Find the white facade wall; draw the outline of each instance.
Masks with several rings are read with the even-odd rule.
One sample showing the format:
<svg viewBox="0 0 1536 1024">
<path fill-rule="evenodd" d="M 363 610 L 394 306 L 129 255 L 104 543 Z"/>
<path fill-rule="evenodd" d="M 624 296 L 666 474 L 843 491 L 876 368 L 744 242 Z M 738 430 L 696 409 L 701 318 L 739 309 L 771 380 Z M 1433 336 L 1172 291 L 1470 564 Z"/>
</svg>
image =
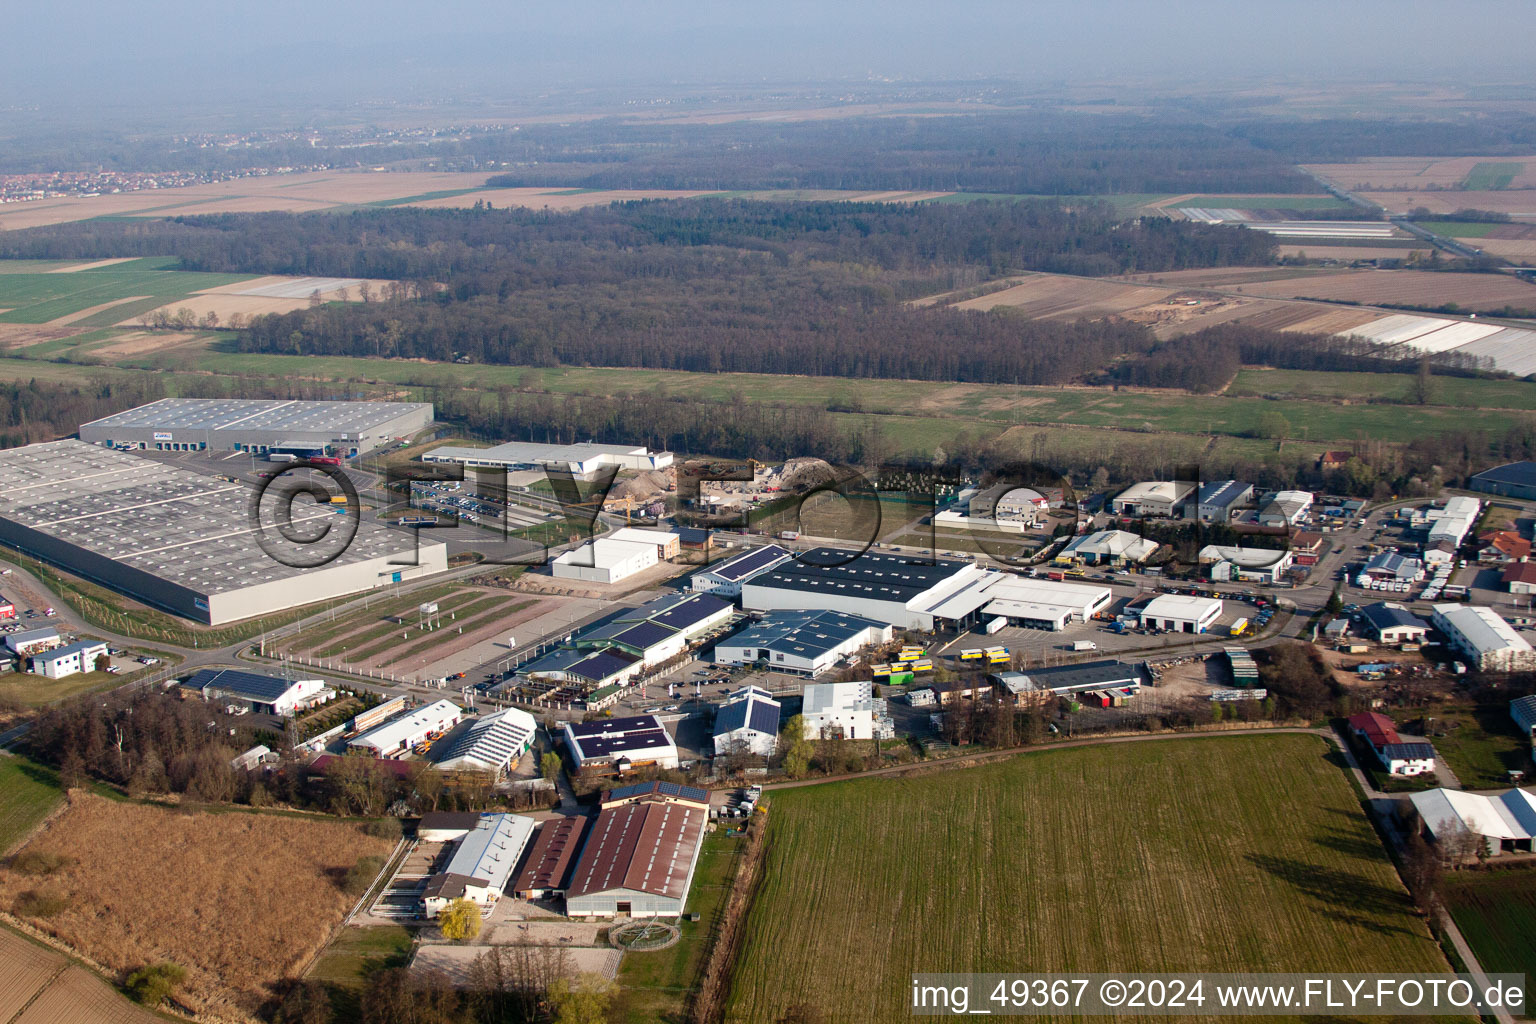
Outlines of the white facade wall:
<svg viewBox="0 0 1536 1024">
<path fill-rule="evenodd" d="M 648 543 L 637 543 L 600 538 L 559 556 L 550 566 L 553 577 L 607 584 L 616 583 L 658 564 L 658 546 Z"/>
</svg>

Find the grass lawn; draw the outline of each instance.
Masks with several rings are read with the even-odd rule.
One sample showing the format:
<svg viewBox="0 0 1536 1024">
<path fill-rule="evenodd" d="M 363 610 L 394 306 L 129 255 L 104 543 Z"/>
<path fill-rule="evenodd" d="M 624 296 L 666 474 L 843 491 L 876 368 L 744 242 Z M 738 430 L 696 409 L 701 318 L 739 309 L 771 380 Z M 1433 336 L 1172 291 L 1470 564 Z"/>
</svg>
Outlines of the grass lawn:
<svg viewBox="0 0 1536 1024">
<path fill-rule="evenodd" d="M 1332 747 L 1309 735 L 1159 740 L 1044 751 L 977 768 L 904 779 L 871 779 L 779 791 L 772 795 L 765 878 L 751 910 L 725 1019 L 733 1024 L 776 1021 L 793 1003 L 807 1002 L 834 1020 L 897 1020 L 906 1017 L 909 979 L 914 972 L 1095 971 L 1296 971 L 1447 972 L 1450 968 L 1412 904 L 1362 811 Z"/>
<path fill-rule="evenodd" d="M 411 930 L 401 926 L 386 925 L 382 926 L 351 926 L 345 929 L 317 960 L 306 977 L 324 984 L 330 994 L 336 1021 L 361 1019 L 360 998 L 368 978 L 375 971 L 407 965 L 413 941 Z"/>
<path fill-rule="evenodd" d="M 6 854 L 16 845 L 63 799 L 54 771 L 18 756 L 0 754 L 0 855 Z"/>
<path fill-rule="evenodd" d="M 1366 373 L 1243 368 L 1225 393 L 1232 397 L 1279 395 L 1300 399 L 1351 399 L 1355 401 L 1372 398 L 1407 400 L 1415 382 L 1414 374 Z M 1497 380 L 1436 376 L 1433 380 L 1430 398 L 1431 405 L 1468 409 L 1536 410 L 1536 383 L 1519 380 Z"/>
<path fill-rule="evenodd" d="M 1419 226 L 1436 233 L 1455 238 L 1486 238 L 1493 230 L 1502 225 L 1489 222 L 1470 222 L 1439 220 L 1416 221 Z"/>
<path fill-rule="evenodd" d="M 697 985 L 709 942 L 718 924 L 717 916 L 732 881 L 743 840 L 717 832 L 705 838 L 692 886 L 689 892 L 686 913 L 700 913 L 701 919 L 696 923 L 683 919 L 678 922 L 682 935 L 680 942 L 662 951 L 625 954 L 617 980 L 623 991 L 620 1006 L 609 1020 L 643 1024 L 681 1024 L 685 1019 L 689 999 Z"/>
<path fill-rule="evenodd" d="M 1453 873 L 1445 882 L 1445 900 L 1453 918 L 1485 970 L 1494 973 L 1525 973 L 1528 980 L 1536 977 L 1536 871 L 1527 865 L 1519 868 Z"/>
<path fill-rule="evenodd" d="M 1509 714 L 1508 701 L 1481 705 L 1451 705 L 1438 707 L 1427 712 L 1434 720 L 1429 738 L 1437 752 L 1456 775 L 1463 788 L 1469 790 L 1503 788 L 1509 785 L 1507 773 L 1510 769 L 1525 770 L 1529 779 L 1532 766 L 1529 743 L 1520 736 Z M 1419 728 L 1415 719 L 1410 724 L 1412 728 Z"/>
<path fill-rule="evenodd" d="M 29 673 L 16 672 L 0 675 L 0 699 L 17 701 L 32 706 L 41 706 L 83 693 L 120 686 L 132 679 L 135 673 L 125 672 L 118 674 L 99 672 L 80 673 L 57 680 Z M 134 668 L 142 670 L 141 666 L 133 665 Z"/>
</svg>

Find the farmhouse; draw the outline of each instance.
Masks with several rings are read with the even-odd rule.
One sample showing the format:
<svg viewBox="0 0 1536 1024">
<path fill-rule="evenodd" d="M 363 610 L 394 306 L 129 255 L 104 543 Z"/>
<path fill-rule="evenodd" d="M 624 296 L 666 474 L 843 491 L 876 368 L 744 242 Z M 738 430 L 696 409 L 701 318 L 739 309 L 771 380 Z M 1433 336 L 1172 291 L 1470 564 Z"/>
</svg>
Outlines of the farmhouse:
<svg viewBox="0 0 1536 1024">
<path fill-rule="evenodd" d="M 1196 503 L 1198 517 L 1201 521 L 1227 523 L 1235 507 L 1252 500 L 1253 490 L 1252 484 L 1231 480 L 1205 482 L 1200 485 Z"/>
<path fill-rule="evenodd" d="M 460 730 L 447 736 L 437 748 L 436 767 L 449 771 L 480 771 L 489 773 L 499 780 L 530 750 L 538 725 L 531 714 L 516 708 L 507 708 L 470 721 Z"/>
<path fill-rule="evenodd" d="M 108 655 L 108 644 L 97 641 L 78 641 L 71 644 L 33 655 L 31 661 L 33 673 L 54 679 L 95 671 L 98 660 Z"/>
<path fill-rule="evenodd" d="M 708 821 L 707 811 L 689 803 L 642 801 L 605 807 L 590 830 L 566 893 L 566 913 L 573 918 L 629 916 L 634 917 L 677 917 L 682 915 Z"/>
<path fill-rule="evenodd" d="M 1536 751 L 1536 694 L 1515 699 L 1511 703 L 1510 711 L 1511 717 L 1521 732 L 1530 742 L 1534 751 Z"/>
<path fill-rule="evenodd" d="M 545 820 L 538 825 L 523 865 L 514 883 L 514 892 L 518 898 L 529 900 L 563 896 L 589 819 L 583 815 L 566 815 Z"/>
<path fill-rule="evenodd" d="M 1111 503 L 1111 510 L 1120 514 L 1146 516 L 1174 516 L 1182 513 L 1185 504 L 1195 493 L 1196 483 L 1185 481 L 1149 481 L 1134 484 L 1113 499 Z"/>
<path fill-rule="evenodd" d="M 420 578 L 446 569 L 446 544 L 417 540 L 368 520 L 355 521 L 356 530 L 331 530 L 323 544 L 293 545 L 275 525 L 280 492 L 271 492 L 263 513 L 253 518 L 248 486 L 75 440 L 65 440 L 0 450 L 0 542 L 151 605 L 192 620 L 215 625 Z M 337 521 L 334 509 L 301 499 L 291 504 L 293 530 L 309 536 Z"/>
<path fill-rule="evenodd" d="M 1311 492 L 1296 490 L 1283 490 L 1274 494 L 1260 512 L 1258 518 L 1258 524 L 1265 526 L 1277 526 L 1282 527 L 1294 525 L 1304 519 L 1313 504 L 1314 497 Z"/>
<path fill-rule="evenodd" d="M 1368 633 L 1380 643 L 1392 645 L 1422 641 L 1428 631 L 1428 625 L 1401 604 L 1388 602 L 1379 602 L 1363 607 L 1360 614 Z"/>
<path fill-rule="evenodd" d="M 807 685 L 804 689 L 801 716 L 807 738 L 886 739 L 895 737 L 894 723 L 889 715 L 887 701 L 873 696 L 872 684 L 867 681 Z"/>
<path fill-rule="evenodd" d="M 1428 835 L 1439 842 L 1464 832 L 1479 838 L 1488 855 L 1536 852 L 1533 840 L 1536 835 L 1536 796 L 1517 788 L 1498 795 L 1485 795 L 1441 788 L 1411 794 L 1411 799 Z"/>
<path fill-rule="evenodd" d="M 762 663 L 781 671 L 814 676 L 830 669 L 843 659 L 870 645 L 888 642 L 893 634 L 889 625 L 858 615 L 827 611 L 775 611 L 718 643 L 713 651 L 716 664 L 737 665 Z"/>
<path fill-rule="evenodd" d="M 1536 462 L 1524 461 L 1496 467 L 1474 475 L 1469 482 L 1470 489 L 1502 496 L 1536 501 Z"/>
<path fill-rule="evenodd" d="M 512 470 L 543 470 L 570 475 L 586 481 L 605 468 L 645 471 L 666 469 L 674 463 L 671 452 L 653 452 L 643 446 L 608 445 L 588 442 L 566 445 L 525 442 L 508 442 L 497 446 L 483 449 L 449 446 L 434 449 L 422 455 L 422 461 L 429 463 L 449 463 L 472 467 Z"/>
<path fill-rule="evenodd" d="M 1119 565 L 1143 562 L 1157 550 L 1159 543 L 1123 530 L 1104 530 L 1076 537 L 1056 556 L 1055 561 L 1059 564 Z"/>
<path fill-rule="evenodd" d="M 81 441 L 108 446 L 130 443 L 165 451 L 228 450 L 262 453 L 276 447 L 308 445 L 343 458 L 365 453 L 397 439 L 410 436 L 432 424 L 434 407 L 429 403 L 167 398 L 81 425 L 79 434 Z"/>
<path fill-rule="evenodd" d="M 599 538 L 563 553 L 551 563 L 551 573 L 556 578 L 608 584 L 617 583 L 659 563 L 659 549 L 657 545 L 647 542 L 640 543 L 609 538 Z"/>
<path fill-rule="evenodd" d="M 1220 599 L 1168 594 L 1161 594 L 1153 599 L 1140 610 L 1140 622 L 1143 628 L 1161 629 L 1175 632 L 1198 633 L 1206 632 L 1222 614 L 1223 604 Z"/>
<path fill-rule="evenodd" d="M 777 545 L 770 544 L 736 554 L 694 574 L 689 583 L 690 588 L 695 592 L 733 598 L 740 596 L 744 582 L 769 570 L 792 557 L 789 551 Z"/>
<path fill-rule="evenodd" d="M 287 679 L 233 669 L 204 669 L 195 673 L 182 684 L 184 688 L 197 691 L 209 702 L 232 702 L 245 706 L 252 712 L 291 717 L 298 712 L 324 703 L 335 696 L 335 691 L 321 679 Z"/>
<path fill-rule="evenodd" d="M 5 636 L 5 645 L 13 654 L 19 657 L 46 650 L 58 645 L 61 641 L 60 635 L 56 629 L 50 627 L 18 631 Z"/>
<path fill-rule="evenodd" d="M 1380 764 L 1392 775 L 1410 776 L 1435 772 L 1435 753 L 1430 743 L 1403 743 L 1391 720 L 1377 713 L 1362 713 L 1350 717 L 1347 722 L 1353 734 L 1362 739 L 1370 746 Z"/>
<path fill-rule="evenodd" d="M 459 842 L 443 870 L 429 877 L 421 896 L 426 917 L 435 918 L 451 903 L 458 899 L 467 899 L 483 907 L 493 906 L 507 890 L 509 880 L 533 832 L 536 822 L 530 817 L 512 814 L 484 814 Z"/>
<path fill-rule="evenodd" d="M 1217 581 L 1232 581 L 1255 582 L 1272 585 L 1280 580 L 1292 564 L 1291 552 L 1238 546 L 1208 545 L 1199 550 L 1198 559 L 1203 564 L 1207 564 L 1210 579 Z"/>
<path fill-rule="evenodd" d="M 440 700 L 401 715 L 350 740 L 348 745 L 372 753 L 376 756 L 387 758 L 410 751 L 429 740 L 442 736 L 459 723 L 463 716 L 463 710 L 448 700 Z"/>
<path fill-rule="evenodd" d="M 1515 562 L 1506 566 L 1501 574 L 1501 581 L 1511 594 L 1522 595 L 1536 594 L 1536 563 L 1528 562 Z"/>
<path fill-rule="evenodd" d="M 634 717 L 606 719 L 583 723 L 566 722 L 563 726 L 565 743 L 578 771 L 593 770 L 606 773 L 630 771 L 635 768 L 653 766 L 664 769 L 676 769 L 679 762 L 678 751 L 672 737 L 653 714 Z"/>
<path fill-rule="evenodd" d="M 764 757 L 772 757 L 777 745 L 781 705 L 765 691 L 755 687 L 748 686 L 737 689 L 716 713 L 713 742 L 715 756 L 743 753 Z"/>
<path fill-rule="evenodd" d="M 1433 605 L 1432 625 L 1447 637 L 1448 642 L 1478 670 L 1488 672 L 1528 671 L 1536 667 L 1536 650 L 1492 609 L 1484 606 L 1453 604 Z"/>
</svg>

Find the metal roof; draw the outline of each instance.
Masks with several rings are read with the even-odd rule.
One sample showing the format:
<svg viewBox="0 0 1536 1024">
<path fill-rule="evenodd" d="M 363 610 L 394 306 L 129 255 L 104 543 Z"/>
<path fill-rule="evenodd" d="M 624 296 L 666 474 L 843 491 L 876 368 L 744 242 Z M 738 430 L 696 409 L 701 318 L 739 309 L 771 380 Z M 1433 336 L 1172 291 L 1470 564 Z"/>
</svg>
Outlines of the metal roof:
<svg viewBox="0 0 1536 1024">
<path fill-rule="evenodd" d="M 171 398 L 167 398 L 80 425 L 82 430 L 118 427 L 191 430 L 226 430 L 230 429 L 320 431 L 363 433 L 405 415 L 424 410 L 431 416 L 431 403 Z"/>
<path fill-rule="evenodd" d="M 536 824 L 529 816 L 510 814 L 488 814 L 482 816 L 457 846 L 442 873 L 482 880 L 492 889 L 504 890 L 509 877 L 519 861 Z"/>
<path fill-rule="evenodd" d="M 641 715 L 636 717 L 605 719 L 584 723 L 566 723 L 567 736 L 575 743 L 577 759 L 583 761 L 597 758 L 618 758 L 632 752 L 648 754 L 658 750 L 669 751 L 675 755 L 676 748 L 672 738 L 654 715 Z"/>
<path fill-rule="evenodd" d="M 296 685 L 296 681 L 234 669 L 201 669 L 185 681 L 185 687 L 206 691 L 211 688 L 225 694 L 265 703 L 275 702 Z"/>
<path fill-rule="evenodd" d="M 763 649 L 813 660 L 834 650 L 871 629 L 884 631 L 886 624 L 854 614 L 828 611 L 790 611 L 769 612 L 767 616 L 721 642 L 719 646 Z"/>
<path fill-rule="evenodd" d="M 741 581 L 776 565 L 792 557 L 790 552 L 777 545 L 771 544 L 737 554 L 705 569 L 702 573 L 730 582 Z"/>
<path fill-rule="evenodd" d="M 1085 663 L 1024 670 L 1021 674 L 1037 689 L 1065 692 L 1108 686 L 1122 686 L 1141 685 L 1142 675 L 1139 669 L 1129 664 L 1112 659 Z"/>
<path fill-rule="evenodd" d="M 1216 505 L 1225 507 L 1234 503 L 1250 490 L 1253 485 L 1233 480 L 1207 482 L 1200 485 L 1197 501 L 1199 505 Z"/>
<path fill-rule="evenodd" d="M 1458 823 L 1472 833 L 1492 838 L 1517 840 L 1536 837 L 1536 797 L 1522 789 L 1513 789 L 1497 796 L 1442 789 L 1411 793 L 1411 798 L 1422 820 L 1437 832 L 1448 823 Z"/>
<path fill-rule="evenodd" d="M 468 727 L 448 738 L 447 745 L 440 751 L 434 749 L 436 763 L 447 766 L 450 762 L 465 761 L 498 771 L 526 749 L 536 731 L 536 722 L 531 714 L 516 708 L 509 708 L 471 721 Z"/>
<path fill-rule="evenodd" d="M 613 890 L 630 890 L 683 901 L 686 895 L 689 878 L 707 820 L 707 811 L 686 804 L 649 802 L 627 804 L 603 809 L 590 832 L 567 894 L 567 899 Z"/>
<path fill-rule="evenodd" d="M 602 801 L 604 805 L 647 796 L 669 797 L 708 805 L 710 798 L 709 790 L 661 780 L 654 780 L 615 788 L 603 795 Z"/>
<path fill-rule="evenodd" d="M 721 706 L 716 714 L 714 736 L 719 736 L 742 729 L 746 729 L 777 736 L 781 707 L 778 702 L 762 696 L 756 691 L 750 691 L 742 696 L 732 700 Z"/>
<path fill-rule="evenodd" d="M 1472 483 L 1497 483 L 1527 486 L 1536 486 L 1536 461 L 1520 461 L 1492 468 L 1472 476 Z"/>
<path fill-rule="evenodd" d="M 393 718 L 349 741 L 350 745 L 360 745 L 389 750 L 412 738 L 424 730 L 434 727 L 446 718 L 453 717 L 456 725 L 457 716 L 462 716 L 462 709 L 448 700 L 439 700 L 432 704 L 417 708 Z"/>
<path fill-rule="evenodd" d="M 589 819 L 579 814 L 545 820 L 539 825 L 513 888 L 516 893 L 534 889 L 563 889 L 580 846 L 582 837 Z"/>
<path fill-rule="evenodd" d="M 1531 645 L 1512 628 L 1510 624 L 1489 607 L 1475 605 L 1439 604 L 1432 607 L 1438 620 L 1450 626 L 1479 654 L 1508 649 L 1519 651 L 1531 651 Z"/>
<path fill-rule="evenodd" d="M 867 598 L 902 603 L 912 600 L 971 567 L 971 563 L 947 560 L 926 563 L 919 559 L 880 553 L 866 552 L 849 561 L 847 551 L 825 547 L 808 550 L 798 559 L 783 562 L 749 582 L 751 586 Z"/>
</svg>

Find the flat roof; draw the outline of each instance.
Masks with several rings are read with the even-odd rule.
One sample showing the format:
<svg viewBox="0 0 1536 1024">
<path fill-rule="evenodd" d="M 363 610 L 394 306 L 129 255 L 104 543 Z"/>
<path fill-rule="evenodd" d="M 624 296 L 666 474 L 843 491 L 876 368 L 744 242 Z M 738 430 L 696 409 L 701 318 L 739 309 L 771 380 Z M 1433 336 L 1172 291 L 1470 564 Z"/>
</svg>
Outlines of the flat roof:
<svg viewBox="0 0 1536 1024">
<path fill-rule="evenodd" d="M 297 569 L 276 560 L 262 548 L 250 518 L 251 487 L 77 440 L 67 439 L 0 451 L 0 518 L 203 594 L 223 593 L 277 580 L 297 580 L 307 573 L 394 555 L 414 558 L 415 540 L 371 522 L 358 522 L 356 534 L 341 555 L 318 569 Z M 294 529 L 310 536 L 331 525 L 336 510 L 301 499 L 292 502 Z M 423 547 L 442 544 L 423 540 Z"/>
<path fill-rule="evenodd" d="M 918 559 L 883 553 L 866 552 L 848 561 L 848 552 L 823 546 L 806 552 L 798 559 L 782 562 L 769 571 L 752 579 L 748 585 L 778 589 L 810 592 L 905 603 L 925 593 L 971 567 L 971 563 L 947 560 L 928 563 Z"/>
<path fill-rule="evenodd" d="M 771 544 L 739 553 L 704 569 L 702 573 L 730 582 L 737 582 L 769 568 L 792 557 L 789 551 L 777 545 Z"/>
<path fill-rule="evenodd" d="M 361 745 L 390 750 L 425 729 L 434 726 L 444 718 L 455 715 L 462 717 L 462 709 L 448 700 L 440 700 L 397 716 L 349 741 L 351 745 Z"/>
<path fill-rule="evenodd" d="M 853 614 L 828 611 L 806 611 L 791 610 L 771 612 L 764 618 L 722 641 L 718 646 L 768 649 L 776 652 L 814 659 L 835 649 L 870 629 L 884 630 L 887 624 Z"/>
<path fill-rule="evenodd" d="M 1037 690 L 1069 691 L 1106 686 L 1139 684 L 1143 681 L 1141 671 L 1135 666 L 1112 659 L 1107 659 L 1085 663 L 1023 670 L 1017 673 L 1000 674 L 1024 676 Z"/>
<path fill-rule="evenodd" d="M 429 461 L 457 461 L 466 460 L 519 465 L 534 465 L 552 462 L 569 463 L 584 462 L 599 456 L 641 456 L 651 454 L 645 446 L 602 444 L 584 442 L 572 444 L 552 444 L 535 442 L 511 441 L 487 448 L 474 448 L 458 446 L 444 446 L 425 453 L 423 458 Z"/>
<path fill-rule="evenodd" d="M 601 568 L 612 568 L 623 564 L 643 552 L 655 554 L 655 545 L 648 543 L 640 543 L 603 537 L 588 542 L 559 556 L 556 561 L 563 564 Z"/>
<path fill-rule="evenodd" d="M 567 894 L 567 899 L 618 889 L 647 893 L 680 901 L 685 897 L 689 878 L 707 820 L 706 810 L 683 803 L 643 802 L 604 808 L 590 832 Z"/>
<path fill-rule="evenodd" d="M 1165 618 L 1183 618 L 1197 620 L 1221 609 L 1222 603 L 1220 599 L 1186 595 L 1162 594 L 1151 600 L 1141 611 L 1141 615 Z"/>
<path fill-rule="evenodd" d="M 395 402 L 166 398 L 81 425 L 81 430 L 106 430 L 114 427 L 177 430 L 286 430 L 320 432 L 365 433 L 403 415 L 425 411 L 430 419 L 432 404 Z"/>
<path fill-rule="evenodd" d="M 577 748 L 576 753 L 580 760 L 621 757 L 630 752 L 648 753 L 658 750 L 676 751 L 675 743 L 654 714 L 624 718 L 605 719 L 584 723 L 567 723 L 565 727 L 569 737 Z"/>
</svg>

